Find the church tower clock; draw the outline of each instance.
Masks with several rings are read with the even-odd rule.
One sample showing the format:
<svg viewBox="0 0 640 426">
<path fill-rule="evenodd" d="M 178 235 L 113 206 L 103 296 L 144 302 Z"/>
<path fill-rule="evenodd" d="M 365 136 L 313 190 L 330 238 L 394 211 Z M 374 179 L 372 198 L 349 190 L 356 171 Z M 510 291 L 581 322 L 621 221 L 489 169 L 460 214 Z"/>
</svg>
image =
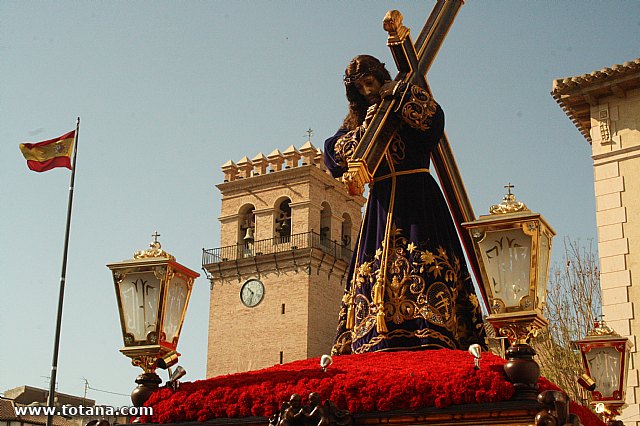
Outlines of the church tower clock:
<svg viewBox="0 0 640 426">
<path fill-rule="evenodd" d="M 230 161 L 221 166 L 225 181 L 217 185 L 222 195 L 220 222 L 221 247 L 203 251 L 203 266 L 211 282 L 207 369 L 207 377 L 262 368 L 281 363 L 318 356 L 330 352 L 354 241 L 358 234 L 364 197 L 351 197 L 341 184 L 325 171 L 321 152 L 308 141 L 298 150 L 292 145 L 282 153 L 277 149 L 267 156 L 261 153 L 250 159 L 245 156 L 236 163 Z"/>
</svg>

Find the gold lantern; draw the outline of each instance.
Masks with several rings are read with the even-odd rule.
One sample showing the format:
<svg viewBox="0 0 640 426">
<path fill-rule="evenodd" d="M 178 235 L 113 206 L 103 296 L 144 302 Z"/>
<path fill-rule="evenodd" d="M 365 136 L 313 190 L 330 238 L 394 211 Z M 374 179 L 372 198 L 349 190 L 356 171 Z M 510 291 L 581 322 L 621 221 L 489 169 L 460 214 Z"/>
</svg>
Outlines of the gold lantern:
<svg viewBox="0 0 640 426">
<path fill-rule="evenodd" d="M 120 351 L 126 356 L 132 359 L 132 364 L 141 367 L 145 372 L 135 381 L 140 385 L 131 396 L 135 406 L 141 405 L 161 381 L 155 372 L 157 367 L 168 368 L 176 363 L 178 358 L 177 347 L 194 281 L 200 275 L 176 262 L 175 257 L 164 251 L 157 239 L 157 232 L 149 249 L 134 253 L 133 259 L 106 265 L 112 272 L 115 288 L 124 345 Z"/>
<path fill-rule="evenodd" d="M 573 342 L 580 350 L 581 358 L 586 374 L 581 379 L 594 385 L 588 388 L 591 392 L 592 400 L 591 404 L 596 406 L 596 411 L 604 417 L 607 422 L 613 423 L 613 419 L 618 415 L 625 404 L 625 397 L 627 382 L 628 363 L 632 344 L 627 337 L 622 337 L 608 326 L 601 320 L 595 322 L 594 327 L 583 339 Z"/>
<path fill-rule="evenodd" d="M 481 216 L 475 221 L 461 224 L 470 232 L 474 245 L 474 250 L 480 266 L 483 290 L 489 299 L 490 315 L 486 318 L 498 334 L 509 339 L 510 345 L 505 354 L 507 361 L 504 367 L 505 373 L 516 389 L 515 399 L 536 399 L 538 391 L 537 381 L 540 374 L 540 368 L 533 358 L 536 353 L 528 343 L 530 338 L 535 336 L 549 323 L 542 314 L 545 301 L 552 239 L 555 233 L 541 215 L 530 211 L 524 203 L 516 201 L 515 196 L 510 192 L 513 186 L 509 183 L 507 193 L 500 204 L 491 206 L 489 215 Z"/>
<path fill-rule="evenodd" d="M 541 315 L 545 300 L 552 242 L 555 232 L 540 214 L 531 212 L 524 203 L 516 201 L 515 195 L 511 193 L 512 185 L 507 185 L 508 191 L 500 204 L 491 206 L 489 215 L 480 216 L 476 221 L 461 224 L 470 232 L 474 243 L 474 249 L 481 268 L 482 284 L 489 301 L 490 314 L 487 319 L 501 335 L 509 338 L 511 344 L 526 342 L 549 322 Z"/>
</svg>

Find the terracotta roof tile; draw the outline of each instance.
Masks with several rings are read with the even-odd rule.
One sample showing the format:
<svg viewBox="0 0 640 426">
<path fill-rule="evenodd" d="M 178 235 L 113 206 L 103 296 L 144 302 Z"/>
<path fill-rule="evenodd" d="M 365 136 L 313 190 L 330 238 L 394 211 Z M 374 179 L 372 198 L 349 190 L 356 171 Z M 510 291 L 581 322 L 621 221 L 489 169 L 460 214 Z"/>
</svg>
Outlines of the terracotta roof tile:
<svg viewBox="0 0 640 426">
<path fill-rule="evenodd" d="M 11 400 L 0 398 L 0 420 L 4 421 L 7 420 L 13 420 L 17 419 L 13 406 L 13 404 Z"/>
<path fill-rule="evenodd" d="M 554 80 L 551 95 L 556 101 L 588 142 L 592 142 L 590 133 L 591 125 L 591 118 L 590 107 L 597 105 L 599 98 L 610 96 L 623 96 L 626 91 L 640 88 L 640 57 L 633 60 L 577 76 L 558 79 Z"/>
<path fill-rule="evenodd" d="M 625 75 L 640 71 L 640 57 L 632 61 L 628 61 L 621 64 L 617 64 L 610 67 L 577 76 L 554 80 L 551 94 L 564 94 L 567 89 L 572 89 L 578 86 L 584 88 L 589 85 L 598 83 L 608 79 L 621 77 Z"/>
</svg>

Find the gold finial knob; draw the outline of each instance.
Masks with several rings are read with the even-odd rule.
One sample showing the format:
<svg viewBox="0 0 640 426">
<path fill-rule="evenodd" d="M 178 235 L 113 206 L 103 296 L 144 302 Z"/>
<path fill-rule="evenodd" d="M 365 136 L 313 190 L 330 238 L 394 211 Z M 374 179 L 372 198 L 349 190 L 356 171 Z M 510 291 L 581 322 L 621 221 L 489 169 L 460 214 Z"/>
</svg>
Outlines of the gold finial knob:
<svg viewBox="0 0 640 426">
<path fill-rule="evenodd" d="M 158 237 L 161 236 L 157 231 L 151 236 L 155 239 L 149 245 L 149 249 L 142 251 L 138 251 L 134 253 L 133 258 L 135 259 L 156 258 L 160 257 L 162 258 L 166 258 L 170 260 L 175 260 L 175 257 L 163 250 L 162 250 L 160 242 L 158 241 Z"/>
<path fill-rule="evenodd" d="M 511 189 L 515 187 L 509 181 L 508 185 L 503 186 L 509 191 L 503 198 L 502 202 L 497 205 L 492 205 L 489 210 L 490 214 L 502 214 L 513 213 L 523 211 L 529 211 L 526 205 L 522 202 L 516 201 L 515 195 L 511 193 Z"/>
<path fill-rule="evenodd" d="M 594 328 L 588 332 L 587 336 L 618 336 L 620 335 L 607 325 L 603 318 L 594 322 Z M 601 316 L 604 317 L 604 315 Z"/>
<path fill-rule="evenodd" d="M 397 10 L 389 10 L 386 14 L 383 20 L 383 29 L 389 33 L 387 44 L 391 44 L 402 43 L 409 34 L 410 32 L 408 28 L 403 25 L 403 17 L 402 13 Z"/>
</svg>

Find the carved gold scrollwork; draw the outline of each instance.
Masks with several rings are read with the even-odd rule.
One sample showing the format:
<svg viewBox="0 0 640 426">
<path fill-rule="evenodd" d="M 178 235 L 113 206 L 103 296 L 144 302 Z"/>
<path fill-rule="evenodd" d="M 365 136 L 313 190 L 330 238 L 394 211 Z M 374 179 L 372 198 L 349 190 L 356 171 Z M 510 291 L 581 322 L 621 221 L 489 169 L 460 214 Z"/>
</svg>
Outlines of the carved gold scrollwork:
<svg viewBox="0 0 640 426">
<path fill-rule="evenodd" d="M 620 335 L 607 325 L 604 320 L 600 320 L 592 330 L 588 332 L 587 336 L 611 336 L 620 337 Z"/>
<path fill-rule="evenodd" d="M 135 259 L 156 258 L 160 257 L 162 258 L 166 258 L 170 260 L 175 260 L 175 257 L 165 251 L 161 249 L 161 245 L 158 241 L 150 242 L 149 249 L 142 251 L 138 251 L 134 253 L 133 258 Z"/>
<path fill-rule="evenodd" d="M 499 333 L 500 335 L 508 338 L 510 342 L 524 343 L 528 342 L 532 338 L 534 338 L 538 336 L 541 330 L 541 328 L 535 324 L 512 323 L 508 323 L 503 325 L 499 329 Z"/>
<path fill-rule="evenodd" d="M 507 337 L 512 345 L 518 343 L 526 343 L 532 338 L 537 336 L 543 328 L 548 327 L 548 322 L 541 314 L 538 310 L 525 311 L 502 313 L 497 314 L 493 313 L 487 317 L 487 321 L 489 322 L 499 335 Z"/>
<path fill-rule="evenodd" d="M 509 193 L 504 196 L 502 202 L 497 205 L 492 205 L 490 208 L 490 214 L 502 214 L 513 213 L 523 211 L 529 211 L 526 205 L 522 202 L 517 201 L 514 194 Z"/>
<path fill-rule="evenodd" d="M 157 357 L 155 356 L 144 355 L 140 355 L 132 358 L 132 365 L 142 368 L 146 373 L 151 373 L 155 371 L 157 367 Z"/>
</svg>

